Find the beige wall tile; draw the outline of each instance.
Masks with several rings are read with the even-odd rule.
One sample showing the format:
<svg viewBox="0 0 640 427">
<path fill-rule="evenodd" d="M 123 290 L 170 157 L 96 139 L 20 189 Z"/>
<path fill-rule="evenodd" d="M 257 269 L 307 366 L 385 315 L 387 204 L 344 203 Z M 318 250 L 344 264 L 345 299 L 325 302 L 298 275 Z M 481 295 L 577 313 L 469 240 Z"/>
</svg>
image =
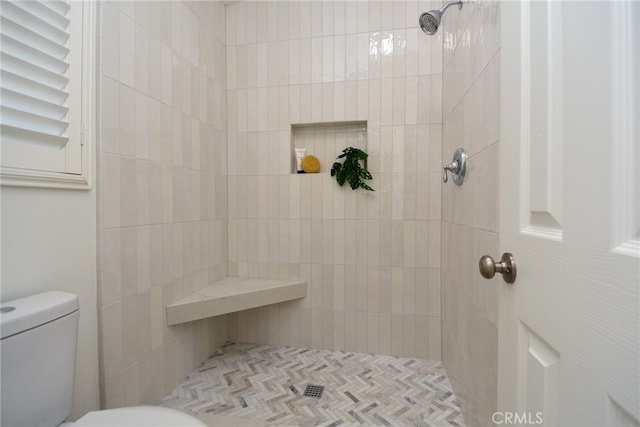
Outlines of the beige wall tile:
<svg viewBox="0 0 640 427">
<path fill-rule="evenodd" d="M 137 321 L 136 323 L 137 327 L 137 347 L 138 349 L 137 360 L 141 361 L 144 358 L 149 355 L 151 348 L 151 329 L 150 292 L 144 292 L 137 295 L 136 309 Z"/>
<path fill-rule="evenodd" d="M 106 154 L 102 156 L 103 162 L 103 170 L 102 175 L 103 187 L 102 198 L 103 220 L 104 228 L 108 228 L 119 227 L 121 223 L 121 216 L 120 212 L 121 200 L 121 183 L 120 158 L 116 156 Z"/>
<path fill-rule="evenodd" d="M 124 373 L 119 373 L 105 380 L 101 392 L 101 406 L 108 407 L 120 407 L 125 404 L 124 381 Z"/>
<path fill-rule="evenodd" d="M 136 196 L 136 162 L 134 159 L 124 158 L 120 158 L 120 226 L 131 226 L 136 225 L 136 207 L 137 203 Z"/>
<path fill-rule="evenodd" d="M 478 258 L 486 253 L 497 255 L 498 199 L 497 177 L 499 133 L 499 53 L 500 40 L 497 31 L 498 3 L 492 1 L 466 8 L 452 27 L 443 27 L 445 37 L 459 37 L 462 33 L 474 34 L 466 46 L 454 44 L 444 46 L 444 69 L 442 82 L 432 80 L 431 84 L 442 84 L 442 100 L 433 99 L 432 106 L 440 103 L 444 116 L 442 150 L 442 158 L 447 161 L 453 149 L 462 143 L 472 158 L 469 179 L 461 188 L 445 185 L 442 189 L 442 226 L 439 238 L 442 242 L 441 271 L 429 269 L 429 289 L 428 300 L 442 296 L 442 319 L 429 316 L 429 344 L 441 341 L 430 335 L 442 333 L 442 348 L 429 348 L 430 354 L 437 355 L 441 353 L 467 422 L 480 425 L 489 424 L 491 415 L 497 408 L 497 346 L 496 331 L 498 295 L 496 286 L 487 287 L 475 268 Z M 433 259 L 428 266 L 438 265 L 437 259 Z M 482 41 L 474 35 L 483 33 Z M 477 196 L 477 192 L 483 192 L 484 197 Z M 430 218 L 437 219 L 432 211 Z M 434 169 L 430 179 L 435 179 Z"/>
<path fill-rule="evenodd" d="M 101 106 L 102 115 L 101 113 L 102 123 L 101 133 L 102 151 L 115 154 L 119 153 L 119 100 L 119 83 L 109 77 L 103 76 L 101 87 L 101 95 L 102 99 Z M 105 7 L 105 15 L 106 11 L 109 7 Z M 107 19 L 106 14 L 104 19 Z"/>
<path fill-rule="evenodd" d="M 403 316 L 403 354 L 412 357 L 416 357 L 416 344 L 417 340 L 416 331 L 416 316 L 412 314 Z"/>
<path fill-rule="evenodd" d="M 403 320 L 404 316 L 401 314 L 391 314 L 391 354 L 396 356 L 404 353 L 404 327 Z"/>
<path fill-rule="evenodd" d="M 100 304 L 103 305 L 109 304 L 120 299 L 122 295 L 121 282 L 122 284 L 122 257 L 121 253 L 122 247 L 121 230 L 117 228 L 113 229 L 105 229 L 102 235 L 102 258 L 101 262 L 102 268 L 101 277 L 103 285 L 100 290 Z"/>
<path fill-rule="evenodd" d="M 154 404 L 153 395 L 153 389 L 151 369 L 151 353 L 147 353 L 144 357 L 141 358 L 138 364 L 138 373 L 139 383 L 138 387 L 140 404 Z"/>
<path fill-rule="evenodd" d="M 135 364 L 138 358 L 138 316 L 137 297 L 133 295 L 122 300 L 122 351 L 123 367 L 126 368 Z M 137 398 L 137 391 L 134 397 Z M 129 386 L 134 388 L 134 385 Z M 137 383 L 135 387 L 137 390 Z"/>
<path fill-rule="evenodd" d="M 136 228 L 132 227 L 129 227 L 121 229 L 121 255 L 122 259 L 120 264 L 121 268 L 121 297 L 127 297 L 136 294 L 137 290 L 137 235 Z"/>
<path fill-rule="evenodd" d="M 170 330 L 165 326 L 164 307 L 167 301 L 182 295 L 185 290 L 207 283 L 208 269 L 215 275 L 226 269 L 226 180 L 205 176 L 198 171 L 206 167 L 226 174 L 226 126 L 221 118 L 226 116 L 226 81 L 223 73 L 214 70 L 227 69 L 223 54 L 217 65 L 193 34 L 209 33 L 212 51 L 224 52 L 224 25 L 209 26 L 181 3 L 131 4 L 120 12 L 108 3 L 103 23 L 116 30 L 116 37 L 103 40 L 103 59 L 109 61 L 102 76 L 104 101 L 100 111 L 104 144 L 100 158 L 103 175 L 98 184 L 104 222 L 100 300 L 107 337 L 113 342 L 115 318 L 120 317 L 119 345 L 102 346 L 101 357 L 107 369 L 101 376 L 113 378 L 103 383 L 108 407 L 145 403 L 157 403 L 185 372 L 206 357 L 206 348 L 193 338 L 195 329 L 206 335 L 206 329 L 196 324 Z M 210 339 L 214 348 L 226 340 L 226 322 L 223 332 Z M 173 25 L 190 31 L 172 39 L 179 31 L 163 31 Z M 224 5 L 212 5 L 214 15 L 225 16 Z M 211 224 L 203 222 L 214 217 L 222 220 Z M 117 153 L 124 157 L 106 156 L 104 152 Z M 191 347 L 178 354 L 176 348 Z M 225 161 L 216 160 L 215 151 Z"/>
<path fill-rule="evenodd" d="M 106 352 L 103 363 L 101 366 L 102 374 L 105 379 L 116 377 L 122 372 L 123 366 L 123 350 L 122 327 L 123 322 L 122 311 L 122 303 L 118 301 L 107 305 L 104 305 L 100 311 L 101 340 L 103 352 Z"/>
<path fill-rule="evenodd" d="M 266 342 L 428 357 L 432 347 L 419 344 L 420 316 L 440 317 L 438 299 L 440 282 L 416 288 L 416 266 L 439 272 L 440 168 L 442 105 L 441 50 L 414 27 L 418 4 L 383 2 L 307 3 L 242 3 L 213 6 L 215 16 L 226 17 L 226 25 L 209 25 L 181 2 L 130 6 L 136 12 L 124 15 L 109 3 L 103 19 L 118 28 L 117 37 L 103 41 L 104 58 L 116 57 L 104 71 L 106 84 L 117 88 L 117 95 L 103 107 L 103 174 L 101 197 L 105 228 L 117 228 L 121 252 L 124 226 L 134 231 L 124 240 L 135 243 L 133 252 L 113 263 L 105 251 L 101 303 L 120 301 L 124 295 L 135 295 L 137 335 L 148 331 L 148 342 L 138 342 L 136 358 L 126 356 L 137 369 L 137 380 L 109 382 L 133 401 L 154 402 L 187 370 L 186 358 L 197 364 L 207 350 L 197 337 L 208 332 L 203 324 L 167 329 L 162 313 L 166 302 L 229 271 L 237 273 L 287 278 L 297 276 L 310 279 L 309 296 L 297 306 L 289 305 L 237 317 L 238 321 L 210 341 L 222 343 L 228 332 Z M 370 161 L 376 193 L 366 194 L 336 187 L 328 175 L 292 175 L 290 123 L 367 119 Z M 352 140 L 326 133 L 312 141 L 315 152 L 327 158 L 322 165 L 328 168 L 342 145 Z M 121 34 L 131 34 L 135 42 L 122 47 Z M 427 308 L 417 317 L 416 303 L 426 298 Z M 105 156 L 105 152 L 120 154 L 125 158 Z M 107 273 L 120 281 L 106 281 Z M 239 179 L 226 181 L 226 173 Z"/>
<path fill-rule="evenodd" d="M 421 354 L 429 354 L 429 327 L 428 316 L 422 315 L 415 316 L 416 324 L 415 326 L 416 330 L 416 353 L 420 355 Z"/>
</svg>

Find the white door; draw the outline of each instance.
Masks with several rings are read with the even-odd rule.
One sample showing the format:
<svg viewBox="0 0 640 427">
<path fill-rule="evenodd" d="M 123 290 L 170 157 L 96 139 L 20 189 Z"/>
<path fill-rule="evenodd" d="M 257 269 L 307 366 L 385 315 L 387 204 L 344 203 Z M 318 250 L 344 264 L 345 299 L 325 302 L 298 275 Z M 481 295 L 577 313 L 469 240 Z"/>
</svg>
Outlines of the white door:
<svg viewBox="0 0 640 427">
<path fill-rule="evenodd" d="M 531 1 L 502 3 L 502 125 L 500 187 L 500 247 L 503 252 L 512 252 L 517 262 L 517 280 L 510 286 L 497 276 L 490 285 L 500 286 L 498 412 L 493 421 L 502 424 L 527 424 L 594 426 L 640 426 L 640 231 L 639 227 L 640 107 L 640 2 Z"/>
</svg>

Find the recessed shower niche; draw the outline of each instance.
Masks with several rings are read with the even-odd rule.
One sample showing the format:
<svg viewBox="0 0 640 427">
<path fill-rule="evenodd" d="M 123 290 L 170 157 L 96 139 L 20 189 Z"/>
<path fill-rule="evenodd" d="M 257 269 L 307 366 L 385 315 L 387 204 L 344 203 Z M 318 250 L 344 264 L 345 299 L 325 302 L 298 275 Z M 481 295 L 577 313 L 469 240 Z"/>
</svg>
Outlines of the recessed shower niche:
<svg viewBox="0 0 640 427">
<path fill-rule="evenodd" d="M 347 122 L 335 122 L 304 124 L 291 124 L 291 173 L 297 173 L 295 149 L 301 148 L 305 149 L 305 155 L 314 155 L 321 163 L 320 173 L 329 173 L 332 165 L 335 160 L 344 148 L 352 146 L 367 151 L 367 121 L 351 121 Z"/>
</svg>

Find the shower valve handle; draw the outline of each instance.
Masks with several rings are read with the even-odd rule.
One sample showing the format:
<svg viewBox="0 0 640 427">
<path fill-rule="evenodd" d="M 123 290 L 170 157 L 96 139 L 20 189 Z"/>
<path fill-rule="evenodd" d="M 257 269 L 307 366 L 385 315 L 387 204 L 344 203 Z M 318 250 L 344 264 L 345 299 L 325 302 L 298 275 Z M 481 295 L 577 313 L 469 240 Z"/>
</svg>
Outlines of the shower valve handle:
<svg viewBox="0 0 640 427">
<path fill-rule="evenodd" d="M 455 174 L 459 172 L 459 165 L 457 161 L 454 161 L 449 164 L 444 166 L 443 169 L 443 181 L 444 183 L 448 182 L 447 170 Z"/>
<path fill-rule="evenodd" d="M 448 182 L 448 176 L 447 171 L 451 172 L 453 180 L 456 185 L 461 185 L 463 182 L 466 170 L 467 160 L 467 156 L 463 148 L 458 148 L 455 152 L 451 163 L 443 166 L 443 182 L 446 183 Z"/>
</svg>

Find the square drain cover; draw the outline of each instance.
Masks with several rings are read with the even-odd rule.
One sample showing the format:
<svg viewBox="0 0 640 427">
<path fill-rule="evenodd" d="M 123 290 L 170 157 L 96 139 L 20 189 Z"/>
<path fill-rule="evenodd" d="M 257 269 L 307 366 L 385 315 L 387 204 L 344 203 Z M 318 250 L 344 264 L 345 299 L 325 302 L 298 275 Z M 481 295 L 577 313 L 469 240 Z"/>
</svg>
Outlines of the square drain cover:
<svg viewBox="0 0 640 427">
<path fill-rule="evenodd" d="M 324 390 L 324 386 L 314 385 L 308 384 L 310 385 L 307 385 L 303 394 L 303 396 L 308 397 L 321 398 Z"/>
</svg>

